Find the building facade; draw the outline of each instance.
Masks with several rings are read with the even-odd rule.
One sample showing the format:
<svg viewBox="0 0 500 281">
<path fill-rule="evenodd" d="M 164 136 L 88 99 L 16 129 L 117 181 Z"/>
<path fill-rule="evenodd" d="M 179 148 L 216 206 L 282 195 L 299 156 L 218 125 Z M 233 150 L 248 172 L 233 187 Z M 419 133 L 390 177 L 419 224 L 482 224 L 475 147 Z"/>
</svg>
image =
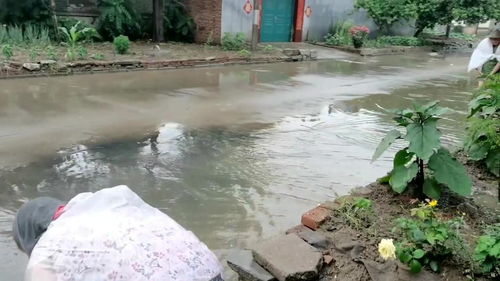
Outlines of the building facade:
<svg viewBox="0 0 500 281">
<path fill-rule="evenodd" d="M 249 41 L 251 39 L 254 20 L 258 22 L 259 30 L 259 42 L 284 42 L 291 41 L 298 42 L 312 40 L 322 40 L 335 22 L 350 21 L 358 25 L 366 25 L 372 30 L 376 30 L 376 26 L 364 11 L 357 10 L 354 6 L 355 0 L 187 0 L 188 7 L 196 22 L 198 27 L 196 38 L 196 42 L 205 42 L 205 38 L 213 38 L 216 42 L 226 33 L 234 33 L 243 32 Z M 392 33 L 399 35 L 409 35 L 413 33 L 413 28 L 408 24 L 395 24 Z M 259 10 L 254 9 L 261 6 Z"/>
<path fill-rule="evenodd" d="M 236 33 L 243 32 L 246 36 L 247 40 L 251 40 L 253 24 L 257 22 L 259 29 L 259 42 L 286 42 L 291 41 L 295 42 L 321 40 L 336 22 L 350 21 L 358 25 L 366 25 L 372 30 L 376 30 L 376 26 L 364 11 L 360 11 L 354 8 L 354 0 L 179 0 L 183 2 L 196 23 L 195 41 L 199 43 L 213 42 L 218 44 L 225 33 Z M 57 13 L 64 16 L 79 17 L 86 17 L 90 23 L 94 23 L 98 15 L 97 0 L 55 0 Z M 138 13 L 152 13 L 152 0 L 131 0 Z M 393 33 L 399 35 L 411 35 L 413 31 L 409 24 L 401 24 L 392 29 Z M 167 0 L 163 1 L 168 4 Z"/>
</svg>

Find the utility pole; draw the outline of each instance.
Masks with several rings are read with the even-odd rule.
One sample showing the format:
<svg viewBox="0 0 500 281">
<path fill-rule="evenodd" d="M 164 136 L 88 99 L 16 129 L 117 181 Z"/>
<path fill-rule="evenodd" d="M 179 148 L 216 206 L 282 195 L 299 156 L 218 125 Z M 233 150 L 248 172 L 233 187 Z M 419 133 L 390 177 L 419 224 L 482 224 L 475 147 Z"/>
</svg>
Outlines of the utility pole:
<svg viewBox="0 0 500 281">
<path fill-rule="evenodd" d="M 259 33 L 260 13 L 260 9 L 261 11 L 260 2 L 262 0 L 254 0 L 254 15 L 252 31 L 251 47 L 252 51 L 256 51 L 257 49 L 259 38 Z"/>
<path fill-rule="evenodd" d="M 164 34 L 164 26 L 163 22 L 164 12 L 164 5 L 163 0 L 152 0 L 153 2 L 153 40 L 156 42 L 163 42 L 165 41 Z"/>
</svg>

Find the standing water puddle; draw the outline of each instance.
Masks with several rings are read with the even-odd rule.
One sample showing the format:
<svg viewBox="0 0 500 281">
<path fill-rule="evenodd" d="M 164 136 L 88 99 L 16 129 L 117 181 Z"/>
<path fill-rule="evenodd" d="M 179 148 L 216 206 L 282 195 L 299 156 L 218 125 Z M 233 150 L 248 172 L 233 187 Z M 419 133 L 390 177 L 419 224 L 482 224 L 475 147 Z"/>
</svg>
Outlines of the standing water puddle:
<svg viewBox="0 0 500 281">
<path fill-rule="evenodd" d="M 9 233 L 15 212 L 23 202 L 38 196 L 52 196 L 67 200 L 78 193 L 123 184 L 128 185 L 146 201 L 167 213 L 185 227 L 191 230 L 222 258 L 234 247 L 243 247 L 297 224 L 301 213 L 321 202 L 347 193 L 354 187 L 368 184 L 389 170 L 391 152 L 375 163 L 370 163 L 371 156 L 379 140 L 392 125 L 391 118 L 378 107 L 395 108 L 409 106 L 413 101 L 426 102 L 438 99 L 452 110 L 441 124 L 445 144 L 452 147 L 458 145 L 464 133 L 466 109 L 474 84 L 464 72 L 466 57 L 424 60 L 420 57 L 384 57 L 368 59 L 353 58 L 343 61 L 325 61 L 291 64 L 282 64 L 80 76 L 46 79 L 32 79 L 0 81 L 0 280 L 21 281 L 26 259 L 16 248 Z"/>
</svg>

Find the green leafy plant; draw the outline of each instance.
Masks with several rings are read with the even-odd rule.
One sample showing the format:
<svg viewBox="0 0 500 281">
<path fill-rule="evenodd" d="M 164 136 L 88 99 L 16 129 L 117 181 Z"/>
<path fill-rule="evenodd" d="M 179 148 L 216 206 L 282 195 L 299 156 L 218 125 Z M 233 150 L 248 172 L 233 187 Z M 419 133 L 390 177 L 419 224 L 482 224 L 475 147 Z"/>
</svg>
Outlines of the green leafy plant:
<svg viewBox="0 0 500 281">
<path fill-rule="evenodd" d="M 225 33 L 223 37 L 221 42 L 223 50 L 232 51 L 240 51 L 246 48 L 246 38 L 245 34 L 240 32 L 235 34 L 231 33 Z"/>
<path fill-rule="evenodd" d="M 59 27 L 59 29 L 62 33 L 66 42 L 67 45 L 72 48 L 76 48 L 78 44 L 90 35 L 92 35 L 97 34 L 94 28 L 86 27 L 88 28 L 82 28 L 84 29 L 79 28 L 80 22 L 78 22 L 69 29 L 65 27 Z"/>
<path fill-rule="evenodd" d="M 12 45 L 8 44 L 6 44 L 2 46 L 2 53 L 6 60 L 10 60 L 14 55 L 13 49 Z"/>
<path fill-rule="evenodd" d="M 99 0 L 98 4 L 100 11 L 100 15 L 98 28 L 99 34 L 108 40 L 110 40 L 122 34 L 135 38 L 140 36 L 141 32 L 141 26 L 139 23 L 139 18 L 135 13 L 133 8 L 129 0 Z"/>
<path fill-rule="evenodd" d="M 189 15 L 188 10 L 182 0 L 167 0 L 164 6 L 164 19 L 165 35 L 168 40 L 181 41 L 185 41 L 192 42 L 194 38 L 194 32 L 196 28 L 196 25 L 193 18 Z M 208 43 L 212 44 L 213 42 Z"/>
<path fill-rule="evenodd" d="M 377 39 L 380 43 L 384 45 L 401 46 L 419 46 L 423 45 L 423 40 L 418 38 L 405 36 L 382 36 Z"/>
<path fill-rule="evenodd" d="M 81 37 L 80 41 L 85 42 L 90 42 L 95 41 L 101 39 L 101 36 L 100 36 L 95 28 L 89 24 L 85 22 L 79 21 L 78 19 L 72 18 L 63 18 L 58 21 L 60 27 L 63 27 L 69 30 L 74 26 L 76 26 L 76 32 L 79 32 L 83 30 L 87 30 L 82 34 L 82 39 Z"/>
<path fill-rule="evenodd" d="M 113 42 L 115 49 L 115 51 L 119 54 L 124 54 L 129 50 L 130 46 L 130 41 L 128 37 L 123 35 L 119 35 L 121 36 L 116 37 Z"/>
<path fill-rule="evenodd" d="M 2 53 L 6 60 L 10 60 L 13 56 L 14 55 L 13 50 L 13 49 L 12 45 L 8 44 L 6 44 L 2 46 Z"/>
<path fill-rule="evenodd" d="M 474 260 L 477 264 L 478 272 L 484 274 L 488 274 L 492 273 L 496 275 L 496 276 L 500 276 L 500 224 L 495 224 L 487 227 L 485 234 L 478 238 L 476 247 L 474 251 Z"/>
<path fill-rule="evenodd" d="M 348 225 L 354 229 L 359 230 L 367 228 L 372 224 L 374 214 L 373 211 L 372 201 L 368 199 L 360 197 L 348 197 L 340 199 L 340 208 L 336 211 L 339 217 L 343 218 L 343 219 Z"/>
<path fill-rule="evenodd" d="M 29 55 L 30 61 L 35 62 L 40 55 L 40 51 L 38 47 L 35 46 L 35 47 L 30 48 L 29 51 Z"/>
<path fill-rule="evenodd" d="M 263 51 L 268 53 L 274 51 L 274 47 L 271 45 L 265 45 L 263 49 Z"/>
<path fill-rule="evenodd" d="M 472 183 L 465 169 L 456 159 L 452 157 L 449 151 L 441 146 L 440 139 L 441 134 L 436 126 L 440 115 L 446 112 L 446 108 L 439 107 L 437 101 L 424 105 L 415 105 L 410 109 L 391 111 L 396 115 L 394 119 L 400 127 L 404 127 L 407 133 L 403 134 L 397 129 L 391 130 L 378 146 L 371 161 L 378 159 L 391 144 L 398 139 L 405 139 L 409 145 L 396 153 L 393 163 L 393 169 L 387 178 L 394 192 L 401 193 L 405 191 L 409 183 L 416 179 L 416 192 L 421 198 L 423 194 L 431 198 L 439 198 L 443 187 L 447 187 L 451 190 L 463 196 L 471 195 Z M 425 172 L 426 165 L 429 171 Z"/>
<path fill-rule="evenodd" d="M 104 54 L 100 53 L 95 53 L 97 54 L 93 54 L 91 57 L 92 59 L 99 60 L 104 60 L 105 58 Z"/>
<path fill-rule="evenodd" d="M 252 53 L 249 51 L 245 49 L 243 49 L 238 52 L 239 55 L 244 57 L 248 59 L 251 57 Z"/>
<path fill-rule="evenodd" d="M 80 22 L 78 22 L 68 30 L 66 27 L 59 27 L 59 31 L 60 30 L 64 36 L 66 41 L 65 43 L 68 48 L 66 54 L 66 60 L 72 61 L 79 57 L 81 58 L 80 54 L 82 54 L 81 50 L 80 42 L 86 38 L 87 38 L 87 34 L 96 34 L 95 29 L 91 28 L 87 28 L 79 29 Z"/>
<path fill-rule="evenodd" d="M 338 21 L 332 26 L 331 26 L 329 34 L 325 36 L 325 43 L 328 45 L 334 46 L 338 46 L 351 45 L 352 43 L 351 33 L 348 31 L 355 25 L 351 22 L 347 21 Z"/>
<path fill-rule="evenodd" d="M 46 46 L 50 44 L 50 37 L 49 33 L 50 33 L 49 29 L 47 27 L 41 26 L 41 27 L 29 24 L 27 24 L 23 26 L 24 31 L 23 34 L 23 43 L 27 45 L 29 45 Z"/>
<path fill-rule="evenodd" d="M 349 31 L 351 35 L 354 47 L 357 48 L 361 48 L 363 45 L 370 31 L 368 27 L 364 26 L 353 26 Z"/>
<path fill-rule="evenodd" d="M 499 177 L 500 170 L 500 79 L 497 74 L 489 77 L 480 90 L 475 94 L 473 99 L 469 102 L 469 112 L 467 134 L 464 143 L 464 149 L 468 154 L 469 158 L 474 161 L 483 162 L 491 173 Z"/>
<path fill-rule="evenodd" d="M 88 56 L 88 51 L 86 47 L 85 49 L 85 47 L 81 45 L 76 48 L 76 54 L 77 52 L 78 59 L 83 60 L 87 58 Z"/>
<path fill-rule="evenodd" d="M 54 47 L 51 45 L 50 45 L 45 48 L 45 52 L 46 56 L 48 59 L 57 61 L 58 60 L 58 56 L 55 47 Z"/>
<path fill-rule="evenodd" d="M 440 272 L 440 262 L 446 258 L 455 255 L 464 255 L 458 251 L 466 251 L 464 242 L 459 233 L 459 229 L 463 225 L 463 221 L 459 218 L 450 220 L 443 220 L 436 216 L 434 200 L 429 204 L 422 204 L 419 208 L 411 209 L 411 216 L 414 218 L 400 218 L 396 219 L 393 231 L 402 237 L 401 242 L 396 245 L 396 255 L 399 260 L 410 267 L 411 272 L 416 273 L 420 272 L 423 266 L 429 266 L 434 272 Z"/>
</svg>

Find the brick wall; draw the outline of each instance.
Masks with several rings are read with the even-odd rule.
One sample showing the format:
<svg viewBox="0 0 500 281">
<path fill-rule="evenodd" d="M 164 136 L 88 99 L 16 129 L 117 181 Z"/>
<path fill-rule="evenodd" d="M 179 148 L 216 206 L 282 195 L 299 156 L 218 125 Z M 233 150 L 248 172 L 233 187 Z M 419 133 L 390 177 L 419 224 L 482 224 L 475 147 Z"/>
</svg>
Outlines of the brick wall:
<svg viewBox="0 0 500 281">
<path fill-rule="evenodd" d="M 213 42 L 219 43 L 221 38 L 222 0 L 186 0 L 185 3 L 189 10 L 191 15 L 196 23 L 197 29 L 195 35 L 195 41 L 198 43 L 205 43 L 211 35 Z"/>
</svg>

